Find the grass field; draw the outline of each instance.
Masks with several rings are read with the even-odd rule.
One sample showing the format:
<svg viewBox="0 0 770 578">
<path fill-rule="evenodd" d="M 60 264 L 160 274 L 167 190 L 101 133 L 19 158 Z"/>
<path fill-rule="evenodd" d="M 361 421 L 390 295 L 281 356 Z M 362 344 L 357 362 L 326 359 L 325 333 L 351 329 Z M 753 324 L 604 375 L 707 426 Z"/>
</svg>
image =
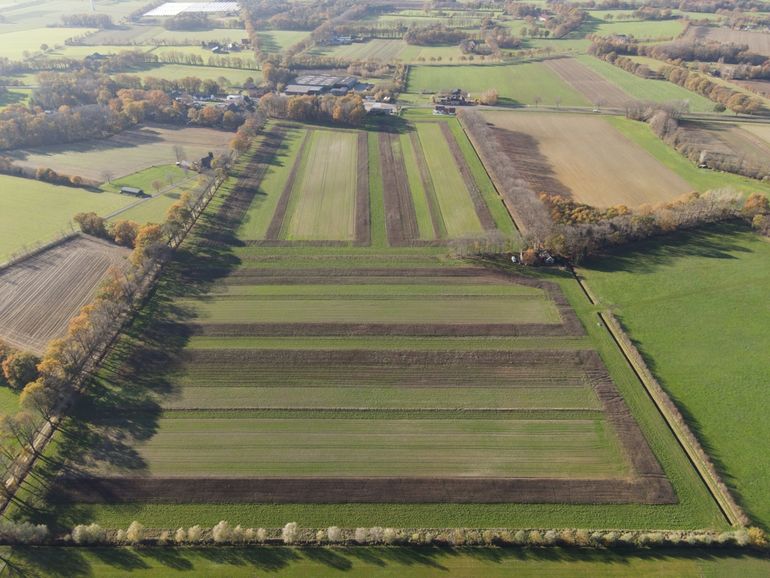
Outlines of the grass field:
<svg viewBox="0 0 770 578">
<path fill-rule="evenodd" d="M 97 193 L 71 187 L 57 186 L 33 180 L 0 175 L 0 200 L 3 209 L 0 213 L 0 260 L 5 260 L 12 254 L 34 243 L 49 240 L 62 231 L 69 231 L 75 213 L 93 211 L 103 216 L 131 203 L 132 199 L 114 193 Z"/>
<path fill-rule="evenodd" d="M 421 143 L 427 166 L 432 178 L 442 220 L 450 237 L 460 237 L 482 232 L 482 227 L 460 173 L 452 157 L 450 150 L 438 124 L 434 123 L 418 123 L 416 129 Z"/>
<path fill-rule="evenodd" d="M 40 167 L 49 167 L 63 174 L 74 175 L 100 182 L 104 180 L 103 173 L 107 170 L 111 172 L 113 178 L 119 178 L 153 166 L 174 164 L 177 160 L 174 147 L 181 146 L 188 161 L 196 161 L 211 151 L 216 155 L 228 151 L 228 144 L 234 134 L 228 132 L 206 128 L 176 127 L 153 125 L 144 125 L 138 128 L 126 131 L 105 139 L 95 139 L 74 143 L 47 146 L 34 149 L 11 152 L 16 164 L 33 169 Z"/>
<path fill-rule="evenodd" d="M 551 549 L 545 550 L 510 549 L 380 548 L 243 548 L 173 549 L 25 548 L 17 547 L 2 553 L 4 559 L 9 559 L 9 576 L 24 575 L 69 576 L 76 572 L 85 576 L 116 577 L 121 576 L 164 577 L 190 574 L 215 578 L 238 578 L 263 574 L 284 578 L 313 577 L 321 578 L 360 577 L 384 578 L 389 577 L 418 578 L 448 576 L 485 576 L 491 578 L 506 578 L 513 576 L 524 578 L 592 578 L 599 576 L 610 578 L 631 578 L 654 575 L 661 578 L 720 578 L 737 575 L 747 578 L 762 578 L 770 572 L 770 561 L 760 556 L 709 550 L 671 550 L 625 553 Z"/>
<path fill-rule="evenodd" d="M 280 52 L 297 43 L 308 36 L 308 31 L 303 31 L 266 30 L 258 34 L 261 49 L 268 52 Z"/>
<path fill-rule="evenodd" d="M 63 45 L 67 39 L 94 31 L 94 29 L 82 28 L 39 28 L 7 32 L 2 32 L 4 27 L 0 26 L 0 57 L 5 57 L 12 60 L 21 60 L 26 55 L 40 52 L 42 43 L 52 48 L 58 45 Z"/>
<path fill-rule="evenodd" d="M 125 70 L 124 72 L 144 77 L 155 77 L 170 80 L 178 80 L 185 77 L 197 77 L 205 80 L 209 79 L 219 81 L 225 79 L 224 85 L 230 84 L 234 86 L 241 86 L 250 78 L 257 82 L 261 82 L 262 76 L 259 70 L 242 69 L 176 64 L 160 64 L 156 65 L 149 65 L 142 68 Z"/>
<path fill-rule="evenodd" d="M 401 61 L 406 62 L 453 62 L 460 63 L 463 54 L 458 46 L 426 46 L 410 45 L 400 39 L 373 39 L 364 43 L 355 43 L 347 45 L 328 47 L 317 47 L 312 52 L 317 55 L 352 60 L 377 60 L 383 62 Z"/>
<path fill-rule="evenodd" d="M 515 160 L 517 167 L 536 190 L 556 194 L 568 194 L 578 201 L 596 206 L 608 206 L 620 204 L 635 206 L 669 200 L 691 190 L 690 184 L 665 166 L 635 143 L 617 131 L 603 117 L 557 113 L 485 112 L 486 118 L 498 128 L 511 133 L 499 137 L 504 147 Z"/>
<path fill-rule="evenodd" d="M 684 26 L 682 20 L 664 20 L 660 21 L 617 21 L 611 22 L 607 21 L 591 22 L 595 33 L 601 36 L 608 36 L 622 34 L 635 37 L 640 40 L 674 39 L 680 35 L 684 30 Z"/>
<path fill-rule="evenodd" d="M 728 188 L 747 193 L 754 192 L 762 192 L 770 195 L 770 185 L 764 182 L 732 174 L 700 169 L 694 164 L 659 139 L 646 124 L 618 117 L 607 117 L 607 121 L 623 134 L 646 150 L 661 163 L 673 171 L 690 184 L 693 189 L 701 192 L 714 189 Z"/>
<path fill-rule="evenodd" d="M 355 133 L 319 130 L 312 133 L 307 154 L 301 161 L 300 172 L 290 201 L 284 238 L 295 240 L 352 240 L 355 236 L 355 199 L 357 167 L 357 137 Z"/>
<path fill-rule="evenodd" d="M 0 25 L 0 33 L 16 31 L 26 31 L 35 30 L 35 36 L 28 39 L 30 43 L 37 42 L 35 49 L 42 43 L 54 44 L 49 41 L 51 34 L 56 32 L 57 28 L 47 28 L 60 25 L 62 16 L 80 13 L 84 10 L 82 4 L 79 0 L 48 0 L 45 4 L 45 10 L 41 10 L 40 4 L 7 0 L 0 5 L 4 20 Z M 95 0 L 94 5 L 97 12 L 108 14 L 117 22 L 123 17 L 140 8 L 144 5 L 142 0 Z M 77 29 L 79 34 L 85 29 Z"/>
<path fill-rule="evenodd" d="M 563 106 L 589 106 L 590 104 L 583 96 L 565 83 L 554 73 L 539 62 L 515 65 L 454 66 L 414 66 L 410 69 L 408 88 L 410 93 L 432 92 L 459 87 L 476 97 L 487 89 L 493 88 L 497 90 L 501 98 L 514 103 L 527 104 L 534 104 L 538 97 L 543 105 L 555 105 L 559 98 Z"/>
<path fill-rule="evenodd" d="M 623 70 L 608 63 L 587 55 L 581 55 L 576 57 L 578 61 L 595 71 L 622 89 L 636 99 L 658 102 L 683 101 L 688 101 L 690 110 L 694 112 L 713 112 L 715 103 L 706 98 L 667 81 L 644 79 Z"/>
<path fill-rule="evenodd" d="M 744 505 L 766 528 L 770 527 L 770 505 L 766 499 L 770 489 L 770 460 L 758 441 L 770 437 L 770 426 L 764 410 L 769 400 L 765 377 L 770 373 L 770 363 L 765 353 L 770 346 L 766 323 L 767 303 L 766 287 L 770 278 L 770 244 L 748 232 L 722 227 L 714 232 L 694 233 L 641 244 L 623 253 L 613 253 L 604 266 L 598 264 L 582 269 L 589 285 L 604 303 L 613 308 L 651 365 L 653 371 L 690 419 L 693 428 L 724 470 L 727 482 L 736 489 Z"/>
</svg>

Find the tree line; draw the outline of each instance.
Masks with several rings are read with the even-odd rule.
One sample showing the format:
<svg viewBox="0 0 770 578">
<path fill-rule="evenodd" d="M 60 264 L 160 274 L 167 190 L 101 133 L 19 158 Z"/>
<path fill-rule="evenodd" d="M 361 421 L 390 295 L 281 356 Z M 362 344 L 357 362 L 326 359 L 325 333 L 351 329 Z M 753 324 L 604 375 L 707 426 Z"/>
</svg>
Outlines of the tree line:
<svg viewBox="0 0 770 578">
<path fill-rule="evenodd" d="M 676 64 L 665 64 L 656 74 L 647 66 L 622 55 L 640 55 L 647 54 L 646 49 L 639 43 L 594 37 L 589 52 L 597 57 L 636 75 L 645 78 L 659 77 L 706 97 L 716 103 L 715 110 L 722 110 L 729 109 L 738 114 L 756 114 L 763 106 L 761 101 L 740 91 L 716 82 L 702 73 L 691 71 L 684 67 Z"/>
<path fill-rule="evenodd" d="M 354 126 L 359 126 L 363 123 L 366 113 L 362 98 L 356 94 L 351 94 L 340 97 L 336 97 L 332 95 L 306 96 L 293 96 L 289 97 L 269 92 L 260 99 L 259 108 L 267 116 L 273 118 L 315 122 L 326 122 Z"/>
</svg>

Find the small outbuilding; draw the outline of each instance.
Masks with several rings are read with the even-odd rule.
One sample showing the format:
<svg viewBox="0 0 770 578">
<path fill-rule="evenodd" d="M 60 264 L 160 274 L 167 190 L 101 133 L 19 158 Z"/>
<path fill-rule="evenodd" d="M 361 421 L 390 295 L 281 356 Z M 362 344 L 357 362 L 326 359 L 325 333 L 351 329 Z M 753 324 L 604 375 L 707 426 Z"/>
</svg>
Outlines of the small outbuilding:
<svg viewBox="0 0 770 578">
<path fill-rule="evenodd" d="M 126 186 L 122 186 L 120 190 L 120 194 L 125 194 L 134 196 L 138 197 L 142 197 L 146 196 L 143 190 L 140 188 Z"/>
</svg>

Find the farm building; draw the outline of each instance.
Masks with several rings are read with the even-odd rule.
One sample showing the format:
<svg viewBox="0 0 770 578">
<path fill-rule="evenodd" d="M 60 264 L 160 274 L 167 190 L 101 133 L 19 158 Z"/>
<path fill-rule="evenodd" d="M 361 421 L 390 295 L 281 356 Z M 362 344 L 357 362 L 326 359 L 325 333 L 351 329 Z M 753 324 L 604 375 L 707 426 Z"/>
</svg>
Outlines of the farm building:
<svg viewBox="0 0 770 578">
<path fill-rule="evenodd" d="M 367 113 L 373 115 L 397 115 L 399 110 L 397 106 L 392 104 L 378 102 L 366 101 L 364 103 L 364 107 Z"/>
<path fill-rule="evenodd" d="M 123 194 L 130 195 L 138 197 L 144 197 L 145 195 L 144 191 L 140 188 L 126 186 L 122 186 L 119 193 Z"/>
<path fill-rule="evenodd" d="M 358 78 L 353 76 L 348 76 L 344 77 L 323 75 L 304 75 L 295 79 L 294 83 L 287 86 L 284 93 L 288 95 L 315 95 L 329 93 L 338 96 L 343 96 L 352 90 L 356 90 L 359 86 Z"/>
</svg>

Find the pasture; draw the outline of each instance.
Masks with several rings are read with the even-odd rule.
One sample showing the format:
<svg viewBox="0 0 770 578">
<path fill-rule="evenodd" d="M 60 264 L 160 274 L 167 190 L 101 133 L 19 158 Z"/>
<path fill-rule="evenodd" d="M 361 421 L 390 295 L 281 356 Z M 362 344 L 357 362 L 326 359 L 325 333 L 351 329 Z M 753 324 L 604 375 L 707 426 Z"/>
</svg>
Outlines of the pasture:
<svg viewBox="0 0 770 578">
<path fill-rule="evenodd" d="M 208 128 L 180 127 L 147 124 L 115 135 L 105 139 L 94 139 L 80 142 L 46 146 L 34 149 L 14 151 L 10 154 L 16 165 L 30 168 L 47 167 L 63 174 L 80 176 L 91 181 L 103 182 L 106 171 L 111 172 L 111 178 L 123 177 L 153 166 L 172 165 L 177 161 L 175 147 L 181 147 L 184 156 L 189 162 L 196 161 L 212 151 L 215 155 L 227 152 L 232 133 Z"/>
<path fill-rule="evenodd" d="M 767 287 L 770 280 L 770 244 L 748 231 L 722 226 L 710 232 L 696 232 L 638 244 L 629 250 L 612 252 L 611 258 L 602 263 L 589 263 L 580 271 L 604 306 L 613 309 L 645 357 L 654 361 L 652 368 L 660 382 L 693 419 L 695 432 L 707 448 L 750 515 L 761 522 L 765 528 L 770 527 L 770 504 L 767 499 L 770 488 L 770 459 L 759 441 L 770 437 L 770 423 L 766 418 L 767 395 L 766 377 L 770 372 L 770 364 L 765 353 L 770 347 L 770 337 L 767 330 Z"/>
<path fill-rule="evenodd" d="M 90 237 L 78 236 L 0 271 L 0 338 L 18 348 L 41 354 L 50 340 L 60 337 L 65 333 L 70 319 L 92 298 L 95 290 L 111 267 L 122 267 L 128 254 L 127 250 Z"/>
<path fill-rule="evenodd" d="M 460 63 L 463 55 L 459 47 L 454 45 L 440 46 L 426 46 L 410 45 L 400 39 L 373 39 L 363 43 L 355 43 L 348 45 L 321 47 L 314 48 L 312 54 L 343 59 L 358 60 L 373 60 L 385 63 L 397 61 L 410 62 L 440 62 L 444 63 L 455 62 Z"/>
<path fill-rule="evenodd" d="M 9 32 L 3 32 L 3 27 L 0 23 L 0 57 L 5 57 L 12 60 L 20 60 L 29 55 L 41 52 L 41 45 L 45 44 L 52 48 L 63 44 L 67 39 L 94 31 L 94 29 L 82 28 L 42 28 L 28 29 Z"/>
<path fill-rule="evenodd" d="M 588 55 L 580 55 L 575 58 L 580 62 L 623 90 L 637 100 L 648 100 L 656 102 L 687 101 L 691 112 L 714 112 L 714 103 L 707 98 L 667 81 L 646 79 L 636 76 L 613 65 Z"/>
<path fill-rule="evenodd" d="M 556 113 L 532 113 L 488 112 L 484 116 L 498 128 L 497 134 L 502 146 L 511 156 L 518 169 L 536 191 L 565 195 L 583 203 L 603 207 L 621 204 L 635 206 L 669 200 L 693 189 L 689 183 L 661 164 L 649 153 L 617 131 L 602 117 Z"/>
<path fill-rule="evenodd" d="M 307 155 L 299 168 L 297 181 L 290 197 L 283 237 L 290 240 L 354 240 L 356 233 L 356 199 L 359 139 L 356 133 L 318 130 L 310 133 Z"/>
<path fill-rule="evenodd" d="M 512 65 L 441 66 L 414 66 L 410 69 L 408 87 L 410 93 L 433 92 L 461 87 L 475 98 L 488 89 L 496 89 L 500 97 L 510 102 L 531 105 L 537 102 L 551 106 L 559 103 L 565 106 L 589 106 L 591 103 L 577 91 L 561 80 L 559 76 L 541 63 L 527 63 Z"/>
<path fill-rule="evenodd" d="M 280 52 L 299 42 L 308 36 L 308 31 L 265 30 L 258 33 L 259 40 L 261 49 L 268 52 Z"/>
<path fill-rule="evenodd" d="M 60 24 L 62 15 L 69 15 L 83 12 L 83 3 L 79 0 L 46 0 L 44 11 L 39 4 L 30 2 L 19 2 L 11 0 L 0 4 L 0 9 L 4 18 L 0 26 L 0 33 L 35 30 L 39 32 L 34 38 L 37 43 L 36 49 L 43 42 L 53 45 L 48 39 L 51 33 L 56 33 L 56 26 Z M 123 17 L 140 8 L 144 5 L 143 0 L 95 0 L 94 5 L 97 12 L 110 15 L 114 21 L 118 21 Z M 86 29 L 77 29 L 79 34 Z"/>
<path fill-rule="evenodd" d="M 71 231 L 72 219 L 76 213 L 92 211 L 104 216 L 129 205 L 132 199 L 114 193 L 92 192 L 77 188 L 53 185 L 43 182 L 4 175 L 0 175 L 0 202 L 2 206 L 0 213 L 0 260 L 4 261 L 14 253 L 21 252 L 35 243 L 46 242 L 63 232 Z"/>
<path fill-rule="evenodd" d="M 684 31 L 684 24 L 682 20 L 672 19 L 673 20 L 649 21 L 643 20 L 635 21 L 631 20 L 627 21 L 593 21 L 589 23 L 594 33 L 600 36 L 607 36 L 623 34 L 634 37 L 640 40 L 667 40 L 676 38 Z"/>
</svg>

